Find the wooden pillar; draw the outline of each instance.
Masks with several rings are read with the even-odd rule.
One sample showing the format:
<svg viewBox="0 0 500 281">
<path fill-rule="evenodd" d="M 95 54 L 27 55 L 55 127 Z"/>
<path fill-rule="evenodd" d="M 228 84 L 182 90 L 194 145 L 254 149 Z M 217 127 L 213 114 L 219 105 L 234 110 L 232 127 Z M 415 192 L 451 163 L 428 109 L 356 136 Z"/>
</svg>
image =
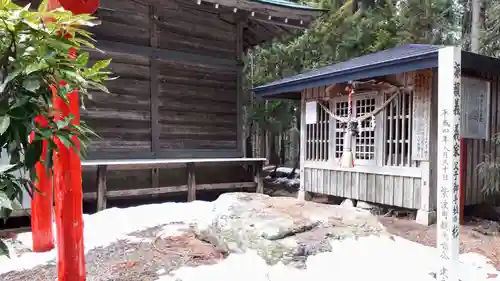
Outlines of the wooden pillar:
<svg viewBox="0 0 500 281">
<path fill-rule="evenodd" d="M 52 250 L 54 247 L 52 213 L 53 215 L 53 198 L 52 171 L 45 169 L 45 164 L 41 161 L 40 161 L 35 164 L 35 169 L 38 180 L 34 183 L 39 192 L 34 192 L 31 203 L 31 222 L 32 230 L 33 252 L 46 252 Z M 48 127 L 48 122 L 46 118 L 42 116 L 36 116 L 35 121 L 43 128 Z M 46 140 L 42 141 L 43 148 L 41 158 L 40 159 L 45 160 L 48 147 L 48 141 Z M 34 141 L 35 135 L 33 131 L 30 137 L 31 141 Z"/>
<path fill-rule="evenodd" d="M 187 166 L 187 178 L 188 196 L 187 201 L 190 202 L 196 200 L 196 186 L 195 171 L 195 167 L 194 163 L 188 163 Z"/>
<path fill-rule="evenodd" d="M 106 192 L 107 194 L 107 166 L 103 165 L 104 166 L 98 166 L 97 171 L 97 210 L 98 212 L 103 210 L 106 209 L 107 201 Z"/>
<path fill-rule="evenodd" d="M 244 106 L 243 97 L 243 70 L 244 66 L 243 57 L 243 32 L 246 16 L 243 14 L 238 14 L 236 25 L 236 44 L 235 48 L 237 63 L 237 75 L 236 79 L 237 95 L 237 150 L 243 158 L 245 156 L 244 151 L 244 144 L 243 146 L 244 138 L 244 134 L 243 127 L 244 123 L 243 112 L 243 104 Z"/>
<path fill-rule="evenodd" d="M 465 202 L 466 182 L 465 180 L 467 168 L 467 143 L 465 138 L 460 138 L 460 166 L 459 170 L 460 188 L 459 187 L 460 193 L 460 200 L 459 205 L 460 215 L 459 220 L 460 218 L 460 224 L 465 224 L 464 215 Z"/>
<path fill-rule="evenodd" d="M 259 193 L 264 193 L 264 187 L 262 175 L 263 163 L 262 161 L 259 161 L 254 164 L 254 173 L 255 177 L 254 179 L 257 186 L 256 187 L 256 192 Z"/>
<path fill-rule="evenodd" d="M 306 108 L 306 102 L 304 93 L 301 93 L 302 97 L 301 98 L 301 118 L 300 123 L 301 121 L 300 130 L 300 166 L 299 164 L 300 172 L 300 184 L 298 194 L 298 200 L 309 200 L 309 194 L 305 190 L 305 172 L 304 165 L 306 157 L 306 134 L 307 128 L 305 116 Z"/>
<path fill-rule="evenodd" d="M 438 62 L 438 110 L 437 169 L 437 202 L 437 246 L 440 257 L 440 263 L 437 275 L 437 281 L 459 281 L 457 272 L 459 252 L 459 221 L 460 213 L 459 204 L 460 200 L 459 179 L 460 137 L 461 84 L 461 49 L 457 47 L 445 47 L 439 50 Z"/>
<path fill-rule="evenodd" d="M 83 201 L 81 161 L 77 152 L 80 148 L 79 140 L 73 135 L 72 140 L 75 144 L 75 148 L 67 148 L 59 138 L 53 139 L 57 147 L 57 152 L 54 156 L 54 166 L 53 170 L 55 198 L 55 213 L 57 229 L 58 273 L 58 280 L 65 281 L 84 281 L 86 277 L 85 264 L 83 234 L 83 224 L 82 207 Z M 61 98 L 57 95 L 54 95 L 54 109 L 59 113 L 55 119 L 60 120 L 67 116 L 73 115 L 72 124 L 76 125 L 80 125 L 79 104 L 78 90 L 74 89 L 71 93 L 67 95 L 68 104 Z"/>
<path fill-rule="evenodd" d="M 159 104 L 160 104 L 159 95 L 158 62 L 156 52 L 154 52 L 150 57 L 150 89 L 151 137 L 151 151 L 153 155 L 160 150 L 160 131 Z M 149 10 L 150 24 L 150 44 L 151 48 L 158 48 L 159 42 L 157 27 L 157 23 L 158 13 L 155 5 L 151 5 Z M 159 169 L 151 169 L 151 187 L 156 189 L 159 185 Z"/>
<path fill-rule="evenodd" d="M 74 144 L 74 148 L 67 148 L 59 138 L 53 139 L 57 147 L 57 152 L 54 156 L 53 174 L 54 178 L 55 202 L 55 213 L 57 229 L 58 277 L 58 281 L 86 281 L 83 228 L 83 216 L 82 212 L 83 206 L 82 177 L 81 161 L 79 153 L 80 149 L 80 143 L 77 137 L 73 135 L 72 140 Z M 66 95 L 68 104 L 60 97 L 56 94 L 55 87 L 52 85 L 53 97 L 54 95 L 53 109 L 58 113 L 56 119 L 61 119 L 72 114 L 73 118 L 70 122 L 74 125 L 80 125 L 80 103 L 78 89 L 73 89 L 73 91 Z M 49 0 L 47 3 L 49 11 L 60 6 L 74 14 L 94 13 L 99 5 L 99 1 L 93 1 Z M 71 47 L 67 52 L 72 52 Z M 60 84 L 64 84 L 62 80 Z"/>
</svg>

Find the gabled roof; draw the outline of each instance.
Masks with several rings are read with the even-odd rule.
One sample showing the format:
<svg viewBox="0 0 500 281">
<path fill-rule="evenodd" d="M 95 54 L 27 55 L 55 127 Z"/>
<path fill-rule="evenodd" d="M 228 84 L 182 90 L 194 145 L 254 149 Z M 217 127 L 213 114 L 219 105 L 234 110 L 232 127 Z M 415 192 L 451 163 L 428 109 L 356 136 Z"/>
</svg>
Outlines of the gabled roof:
<svg viewBox="0 0 500 281">
<path fill-rule="evenodd" d="M 319 16 L 327 10 L 312 7 L 285 0 L 201 0 L 203 4 L 208 3 L 211 5 L 219 5 L 219 9 L 212 9 L 216 12 L 231 14 L 237 10 L 247 14 L 248 25 L 245 29 L 244 33 L 245 43 L 245 48 L 249 48 L 283 35 L 290 34 L 297 29 L 305 29 Z"/>
<path fill-rule="evenodd" d="M 282 79 L 253 89 L 254 93 L 259 97 L 279 98 L 290 97 L 290 95 L 297 97 L 298 93 L 304 89 L 314 87 L 324 86 L 336 83 L 346 82 L 352 80 L 366 79 L 379 76 L 390 75 L 410 71 L 429 68 L 434 68 L 438 66 L 438 50 L 446 46 L 435 45 L 413 44 L 409 44 L 382 51 L 366 55 L 318 69 Z M 462 54 L 462 68 L 480 71 L 500 72 L 500 60 L 493 58 L 463 51 Z"/>
</svg>

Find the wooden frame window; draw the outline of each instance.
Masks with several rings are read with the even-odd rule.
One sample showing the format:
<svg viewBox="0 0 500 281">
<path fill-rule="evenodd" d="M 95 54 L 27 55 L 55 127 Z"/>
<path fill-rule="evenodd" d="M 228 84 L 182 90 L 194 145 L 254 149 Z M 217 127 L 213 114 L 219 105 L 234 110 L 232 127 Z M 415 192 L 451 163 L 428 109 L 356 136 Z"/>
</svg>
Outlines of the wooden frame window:
<svg viewBox="0 0 500 281">
<path fill-rule="evenodd" d="M 316 123 L 306 125 L 306 161 L 328 161 L 329 159 L 330 140 L 329 135 L 330 124 L 329 120 L 330 120 L 328 113 L 324 111 L 322 107 L 318 104 L 316 104 Z M 322 103 L 325 107 L 329 108 L 328 103 Z"/>
<path fill-rule="evenodd" d="M 371 119 L 367 119 L 359 125 L 359 133 L 354 142 L 353 151 L 355 159 L 355 165 L 376 165 L 376 155 L 375 151 L 376 145 L 377 128 L 372 128 L 371 123 Z M 375 109 L 379 99 L 375 93 L 368 94 L 356 95 L 353 98 L 353 110 L 352 114 L 356 116 L 361 116 Z M 334 143 L 334 154 L 336 161 L 340 161 L 343 151 L 345 127 L 347 125 L 333 120 L 335 130 L 334 134 L 335 138 Z M 346 117 L 348 113 L 348 106 L 347 97 L 332 99 L 332 107 L 337 115 Z"/>
<path fill-rule="evenodd" d="M 384 139 L 385 146 L 384 149 L 384 165 L 389 166 L 401 166 L 408 167 L 412 166 L 411 155 L 411 146 L 412 134 L 411 130 L 412 126 L 411 121 L 411 117 L 413 102 L 413 93 L 402 93 L 391 102 L 384 111 L 385 130 Z M 388 94 L 384 98 L 389 99 Z"/>
<path fill-rule="evenodd" d="M 368 118 L 358 125 L 359 132 L 353 141 L 354 165 L 371 166 L 380 166 L 415 167 L 418 163 L 411 160 L 412 122 L 411 118 L 413 103 L 413 93 L 402 93 L 377 115 L 375 127 L 372 126 L 372 119 Z M 318 105 L 316 105 L 316 124 L 306 124 L 306 161 L 320 161 L 327 162 L 331 160 L 339 164 L 343 153 L 344 137 L 346 124 L 341 123 L 336 121 Z M 361 116 L 371 112 L 383 103 L 384 99 L 388 99 L 392 95 L 381 95 L 374 92 L 354 95 L 353 100 L 353 115 Z M 339 116 L 346 117 L 348 113 L 348 104 L 346 96 L 331 99 L 329 103 L 322 103 Z"/>
</svg>

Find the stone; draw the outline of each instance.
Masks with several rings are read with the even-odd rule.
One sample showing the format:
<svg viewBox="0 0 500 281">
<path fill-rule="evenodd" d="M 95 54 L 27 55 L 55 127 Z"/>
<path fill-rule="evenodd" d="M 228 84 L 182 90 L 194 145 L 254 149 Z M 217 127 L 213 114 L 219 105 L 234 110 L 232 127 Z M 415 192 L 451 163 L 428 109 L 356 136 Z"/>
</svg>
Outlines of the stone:
<svg viewBox="0 0 500 281">
<path fill-rule="evenodd" d="M 354 201 L 350 199 L 344 199 L 342 203 L 340 205 L 344 207 L 354 207 L 355 205 Z"/>
<path fill-rule="evenodd" d="M 366 202 L 362 201 L 357 201 L 356 207 L 359 208 L 369 210 L 376 208 L 377 208 L 376 206 Z"/>
<path fill-rule="evenodd" d="M 220 196 L 214 203 L 214 218 L 211 224 L 194 226 L 194 231 L 201 240 L 206 241 L 229 253 L 240 253 L 250 250 L 254 250 L 269 264 L 276 264 L 280 262 L 300 268 L 304 268 L 307 257 L 318 253 L 331 251 L 330 240 L 353 238 L 375 234 L 385 234 L 385 230 L 376 217 L 364 210 L 336 205 L 329 205 L 297 200 L 293 198 L 279 197 L 271 197 L 263 194 L 249 193 L 227 193 Z"/>
<path fill-rule="evenodd" d="M 428 226 L 435 223 L 437 218 L 437 216 L 436 211 L 432 211 L 418 210 L 417 213 L 415 220 L 417 223 L 423 225 Z"/>
</svg>

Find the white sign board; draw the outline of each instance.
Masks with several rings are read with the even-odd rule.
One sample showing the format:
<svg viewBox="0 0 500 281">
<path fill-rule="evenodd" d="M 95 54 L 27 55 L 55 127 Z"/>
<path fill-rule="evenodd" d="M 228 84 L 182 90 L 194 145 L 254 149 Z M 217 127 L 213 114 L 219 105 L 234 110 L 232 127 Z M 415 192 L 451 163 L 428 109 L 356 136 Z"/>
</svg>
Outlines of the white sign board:
<svg viewBox="0 0 500 281">
<path fill-rule="evenodd" d="M 432 72 L 429 76 L 427 73 L 417 73 L 415 80 L 415 90 L 413 95 L 412 130 L 412 160 L 425 161 L 429 160 L 430 128 L 431 92 L 432 94 Z"/>
<path fill-rule="evenodd" d="M 315 101 L 308 101 L 310 102 L 306 102 L 306 113 L 305 111 L 306 124 L 316 124 L 317 122 L 317 102 Z"/>
<path fill-rule="evenodd" d="M 461 136 L 462 137 L 472 139 L 488 139 L 489 131 L 489 114 L 490 92 L 490 82 L 485 80 L 469 77 L 461 76 L 462 92 Z"/>
</svg>

